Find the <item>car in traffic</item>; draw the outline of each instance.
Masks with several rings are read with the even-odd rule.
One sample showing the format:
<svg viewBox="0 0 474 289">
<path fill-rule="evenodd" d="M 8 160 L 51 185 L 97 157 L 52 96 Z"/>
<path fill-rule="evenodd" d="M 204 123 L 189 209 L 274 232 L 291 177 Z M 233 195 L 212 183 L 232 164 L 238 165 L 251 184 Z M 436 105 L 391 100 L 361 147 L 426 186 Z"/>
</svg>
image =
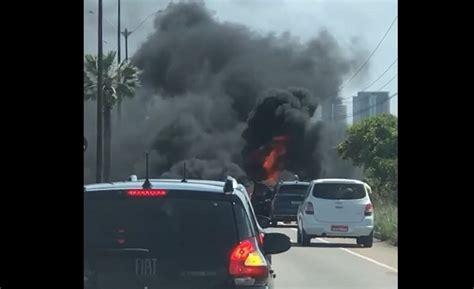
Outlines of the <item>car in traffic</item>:
<svg viewBox="0 0 474 289">
<path fill-rule="evenodd" d="M 253 193 L 251 195 L 251 202 L 254 209 L 257 215 L 265 216 L 270 217 L 271 211 L 271 201 L 275 191 L 263 182 L 255 182 Z"/>
<path fill-rule="evenodd" d="M 289 238 L 285 234 L 271 233 L 260 234 L 269 224 L 269 218 L 255 215 L 246 192 L 231 177 L 225 182 L 182 180 L 137 180 L 134 176 L 131 181 L 88 185 L 84 186 L 84 288 L 99 289 L 143 288 L 192 289 L 233 289 L 246 288 L 263 289 L 274 288 L 275 273 L 270 262 L 265 256 L 269 256 L 287 251 L 291 245 Z"/>
<path fill-rule="evenodd" d="M 309 186 L 309 182 L 292 181 L 286 181 L 278 184 L 275 189 L 275 193 L 271 205 L 270 215 L 271 221 L 271 225 L 276 226 L 279 221 L 286 222 L 292 222 L 297 220 L 297 215 L 298 209 L 304 199 Z"/>
<path fill-rule="evenodd" d="M 297 241 L 304 246 L 309 245 L 312 238 L 323 237 L 354 238 L 357 244 L 366 247 L 372 247 L 373 243 L 374 223 L 374 208 L 370 198 L 371 192 L 370 186 L 364 182 L 358 180 L 346 179 L 318 179 L 310 182 L 308 192 L 301 206 L 299 207 L 297 217 Z"/>
</svg>

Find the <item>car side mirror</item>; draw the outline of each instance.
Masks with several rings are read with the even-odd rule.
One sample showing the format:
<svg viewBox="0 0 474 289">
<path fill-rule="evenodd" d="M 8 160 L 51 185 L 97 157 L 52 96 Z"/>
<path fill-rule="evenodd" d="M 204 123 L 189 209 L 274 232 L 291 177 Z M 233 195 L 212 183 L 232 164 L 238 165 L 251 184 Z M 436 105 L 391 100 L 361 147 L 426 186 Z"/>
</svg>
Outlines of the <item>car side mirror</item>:
<svg viewBox="0 0 474 289">
<path fill-rule="evenodd" d="M 289 250 L 291 246 L 291 242 L 289 237 L 287 235 L 279 233 L 265 233 L 264 242 L 263 248 L 265 252 L 265 254 L 277 254 L 285 252 Z"/>
<path fill-rule="evenodd" d="M 271 219 L 265 216 L 262 216 L 260 215 L 256 217 L 258 222 L 261 228 L 262 227 L 264 229 L 270 227 Z"/>
<path fill-rule="evenodd" d="M 86 138 L 84 136 L 84 140 L 83 147 L 84 153 L 86 151 L 88 146 L 88 142 Z"/>
</svg>

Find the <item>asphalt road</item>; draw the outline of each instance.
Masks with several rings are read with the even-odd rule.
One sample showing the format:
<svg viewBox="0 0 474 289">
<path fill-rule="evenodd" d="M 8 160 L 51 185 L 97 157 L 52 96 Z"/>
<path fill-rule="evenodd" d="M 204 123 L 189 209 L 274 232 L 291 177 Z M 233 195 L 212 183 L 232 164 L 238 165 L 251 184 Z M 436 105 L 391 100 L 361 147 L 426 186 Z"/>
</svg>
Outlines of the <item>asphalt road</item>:
<svg viewBox="0 0 474 289">
<path fill-rule="evenodd" d="M 311 247 L 302 247 L 296 244 L 296 228 L 271 228 L 267 231 L 287 234 L 294 244 L 289 251 L 272 257 L 273 268 L 277 276 L 275 280 L 275 289 L 282 289 L 363 289 L 397 289 L 398 270 L 397 263 L 397 248 L 376 240 L 372 248 L 361 248 L 355 245 L 355 239 L 312 239 Z"/>
</svg>

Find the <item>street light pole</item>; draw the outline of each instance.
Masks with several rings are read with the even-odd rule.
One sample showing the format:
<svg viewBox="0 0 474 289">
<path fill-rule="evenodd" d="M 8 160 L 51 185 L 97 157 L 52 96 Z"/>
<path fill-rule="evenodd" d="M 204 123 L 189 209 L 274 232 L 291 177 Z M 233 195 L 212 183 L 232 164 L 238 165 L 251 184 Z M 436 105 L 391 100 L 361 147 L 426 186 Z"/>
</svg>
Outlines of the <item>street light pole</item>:
<svg viewBox="0 0 474 289">
<path fill-rule="evenodd" d="M 119 66 L 121 62 L 121 0 L 118 0 L 118 8 L 117 29 L 117 64 L 119 68 Z M 121 119 L 121 110 L 122 112 L 121 106 L 122 98 L 120 97 L 119 96 L 117 105 L 118 119 L 118 124 L 120 127 Z M 119 82 L 121 77 L 120 75 L 120 71 L 119 69 L 118 80 Z"/>
<path fill-rule="evenodd" d="M 103 34 L 102 25 L 102 0 L 98 0 L 98 46 L 97 69 L 98 73 L 97 78 L 97 139 L 96 172 L 96 182 L 99 183 L 102 181 L 103 154 L 103 97 L 102 88 L 103 76 L 102 72 L 103 68 L 102 66 L 103 46 L 102 32 Z"/>
</svg>

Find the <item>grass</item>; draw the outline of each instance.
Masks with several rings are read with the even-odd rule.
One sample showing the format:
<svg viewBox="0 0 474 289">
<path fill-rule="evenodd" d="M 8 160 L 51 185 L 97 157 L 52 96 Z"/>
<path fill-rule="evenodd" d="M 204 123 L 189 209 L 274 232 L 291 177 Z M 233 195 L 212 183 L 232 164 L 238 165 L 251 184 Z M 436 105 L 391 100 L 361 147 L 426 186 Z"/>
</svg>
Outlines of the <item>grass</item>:
<svg viewBox="0 0 474 289">
<path fill-rule="evenodd" d="M 390 204 L 380 204 L 375 206 L 375 229 L 376 237 L 383 241 L 387 241 L 394 245 L 398 245 L 398 209 L 396 205 Z"/>
</svg>

